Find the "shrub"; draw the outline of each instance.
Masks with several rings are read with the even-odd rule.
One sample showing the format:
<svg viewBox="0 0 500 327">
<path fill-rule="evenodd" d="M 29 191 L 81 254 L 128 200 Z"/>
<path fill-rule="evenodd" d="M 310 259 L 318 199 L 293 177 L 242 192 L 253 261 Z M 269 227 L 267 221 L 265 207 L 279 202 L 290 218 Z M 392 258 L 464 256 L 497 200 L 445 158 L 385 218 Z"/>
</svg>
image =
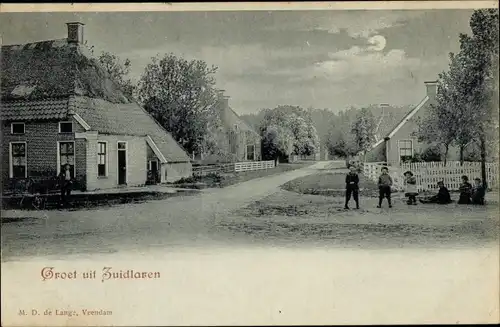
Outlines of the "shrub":
<svg viewBox="0 0 500 327">
<path fill-rule="evenodd" d="M 427 148 L 422 152 L 421 157 L 422 161 L 426 162 L 430 162 L 441 161 L 441 152 L 439 147 L 437 146 L 432 146 Z"/>
</svg>

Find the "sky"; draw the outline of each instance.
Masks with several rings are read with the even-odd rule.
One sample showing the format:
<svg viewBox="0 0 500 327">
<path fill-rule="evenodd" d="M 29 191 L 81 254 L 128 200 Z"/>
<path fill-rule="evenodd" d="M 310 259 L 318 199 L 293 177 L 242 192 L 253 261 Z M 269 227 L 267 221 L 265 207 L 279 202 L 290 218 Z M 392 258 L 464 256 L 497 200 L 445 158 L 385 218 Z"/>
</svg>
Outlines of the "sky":
<svg viewBox="0 0 500 327">
<path fill-rule="evenodd" d="M 444 9 L 422 11 L 342 10 L 286 11 L 174 12 L 52 13 L 1 13 L 0 28 L 3 44 L 19 44 L 66 37 L 66 22 L 79 21 L 85 24 L 85 40 L 94 47 L 95 55 L 105 50 L 132 61 L 131 78 L 138 79 L 153 56 L 171 53 L 190 59 L 201 59 L 212 65 L 219 67 L 216 75 L 217 87 L 225 90 L 235 111 L 241 114 L 254 113 L 263 108 L 272 108 L 281 104 L 298 105 L 303 107 L 326 108 L 337 111 L 353 106 L 359 107 L 374 104 L 387 103 L 398 106 L 417 104 L 425 95 L 424 81 L 435 80 L 440 72 L 447 69 L 449 53 L 459 50 L 458 33 L 470 33 L 469 20 L 472 11 Z"/>
</svg>

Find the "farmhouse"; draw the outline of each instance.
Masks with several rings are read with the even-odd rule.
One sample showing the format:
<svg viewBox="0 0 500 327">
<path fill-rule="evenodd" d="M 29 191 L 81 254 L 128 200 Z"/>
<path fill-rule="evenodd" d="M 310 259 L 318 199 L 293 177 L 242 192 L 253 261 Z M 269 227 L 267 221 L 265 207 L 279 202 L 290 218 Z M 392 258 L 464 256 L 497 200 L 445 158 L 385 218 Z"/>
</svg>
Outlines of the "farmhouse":
<svg viewBox="0 0 500 327">
<path fill-rule="evenodd" d="M 216 138 L 218 146 L 221 150 L 221 154 L 204 154 L 203 157 L 198 156 L 204 163 L 229 162 L 257 161 L 261 160 L 261 138 L 259 134 L 242 119 L 239 116 L 231 107 L 229 103 L 230 96 L 224 95 L 224 90 L 218 90 L 218 100 L 217 107 L 219 116 L 222 126 Z"/>
<path fill-rule="evenodd" d="M 424 83 L 427 91 L 425 97 L 394 126 L 389 131 L 384 137 L 380 137 L 372 147 L 366 154 L 366 161 L 371 162 L 386 162 L 392 166 L 398 166 L 405 161 L 414 157 L 416 153 L 421 153 L 433 144 L 419 142 L 414 134 L 418 129 L 418 119 L 423 119 L 428 115 L 430 106 L 436 103 L 437 85 L 437 81 L 429 81 Z M 450 147 L 447 160 L 459 160 L 459 149 L 455 147 Z"/>
<path fill-rule="evenodd" d="M 67 23 L 67 38 L 19 45 L 2 45 L 1 68 L 1 112 L 0 116 L 2 131 L 2 179 L 5 188 L 16 180 L 29 178 L 40 179 L 57 176 L 63 166 L 69 164 L 77 185 L 88 190 L 110 188 L 125 185 L 133 186 L 145 184 L 149 178 L 150 182 L 170 182 L 193 175 L 189 156 L 163 128 L 136 102 L 127 98 L 83 43 L 84 26 L 80 23 Z"/>
</svg>

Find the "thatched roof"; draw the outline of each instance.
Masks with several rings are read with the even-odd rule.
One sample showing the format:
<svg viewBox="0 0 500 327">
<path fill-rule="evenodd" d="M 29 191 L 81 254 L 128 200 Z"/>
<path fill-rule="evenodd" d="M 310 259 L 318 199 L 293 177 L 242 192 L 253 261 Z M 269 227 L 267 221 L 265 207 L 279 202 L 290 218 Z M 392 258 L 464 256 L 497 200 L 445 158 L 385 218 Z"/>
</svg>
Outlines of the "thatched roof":
<svg viewBox="0 0 500 327">
<path fill-rule="evenodd" d="M 1 100 L 13 100 L 17 99 L 30 100 L 61 97 L 72 95 L 79 95 L 100 98 L 113 103 L 126 103 L 130 102 L 117 85 L 110 80 L 105 71 L 98 62 L 83 45 L 68 43 L 66 39 L 61 39 L 18 45 L 7 45 L 1 47 Z"/>
</svg>

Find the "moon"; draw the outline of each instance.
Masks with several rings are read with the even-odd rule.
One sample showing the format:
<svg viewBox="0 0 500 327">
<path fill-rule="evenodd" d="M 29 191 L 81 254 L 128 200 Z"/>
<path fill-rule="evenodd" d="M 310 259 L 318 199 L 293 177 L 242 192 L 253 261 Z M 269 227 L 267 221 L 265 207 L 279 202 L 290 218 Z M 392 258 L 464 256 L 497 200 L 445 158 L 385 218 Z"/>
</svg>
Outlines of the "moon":
<svg viewBox="0 0 500 327">
<path fill-rule="evenodd" d="M 381 51 L 385 48 L 386 44 L 386 40 L 384 36 L 380 35 L 376 35 L 374 36 L 369 38 L 368 41 L 371 45 L 369 48 L 372 50 L 377 51 Z"/>
</svg>

